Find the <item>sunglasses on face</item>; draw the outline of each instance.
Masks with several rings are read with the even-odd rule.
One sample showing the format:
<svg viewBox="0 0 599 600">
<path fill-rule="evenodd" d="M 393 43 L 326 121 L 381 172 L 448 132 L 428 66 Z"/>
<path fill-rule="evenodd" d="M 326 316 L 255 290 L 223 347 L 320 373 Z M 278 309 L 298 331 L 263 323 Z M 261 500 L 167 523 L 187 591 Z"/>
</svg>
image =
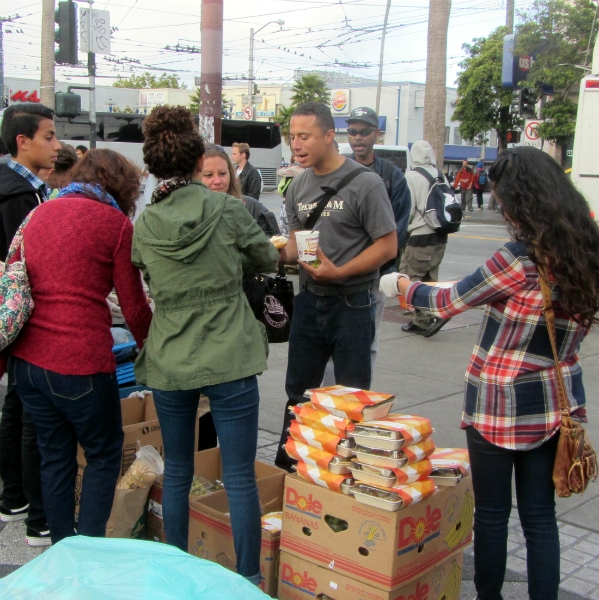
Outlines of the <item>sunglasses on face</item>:
<svg viewBox="0 0 599 600">
<path fill-rule="evenodd" d="M 347 131 L 349 136 L 355 137 L 356 136 L 366 137 L 372 134 L 375 130 L 374 128 L 360 129 L 349 128 Z"/>
</svg>

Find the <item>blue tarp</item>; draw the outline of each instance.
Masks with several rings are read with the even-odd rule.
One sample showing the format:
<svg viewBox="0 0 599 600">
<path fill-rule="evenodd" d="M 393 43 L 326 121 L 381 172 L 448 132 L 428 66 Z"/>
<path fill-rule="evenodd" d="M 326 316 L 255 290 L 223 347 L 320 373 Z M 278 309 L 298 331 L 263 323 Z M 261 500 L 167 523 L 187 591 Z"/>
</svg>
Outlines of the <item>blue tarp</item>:
<svg viewBox="0 0 599 600">
<path fill-rule="evenodd" d="M 43 598 L 49 600 L 266 600 L 267 596 L 244 578 L 216 564 L 190 555 L 172 546 L 155 542 L 126 539 L 111 539 L 74 536 L 65 539 L 0 581 L 0 600 L 31 600 Z"/>
</svg>

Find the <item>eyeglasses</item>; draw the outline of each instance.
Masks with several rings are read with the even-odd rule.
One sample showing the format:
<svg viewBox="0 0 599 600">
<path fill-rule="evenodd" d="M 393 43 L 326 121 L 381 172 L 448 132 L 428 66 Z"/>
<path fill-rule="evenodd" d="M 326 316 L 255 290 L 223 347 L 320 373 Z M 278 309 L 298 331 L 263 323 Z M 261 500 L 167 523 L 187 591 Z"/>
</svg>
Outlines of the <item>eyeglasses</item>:
<svg viewBox="0 0 599 600">
<path fill-rule="evenodd" d="M 350 127 L 347 131 L 349 136 L 355 137 L 356 136 L 366 137 L 372 134 L 375 130 L 374 128 L 360 129 L 362 130 L 351 128 Z"/>
</svg>

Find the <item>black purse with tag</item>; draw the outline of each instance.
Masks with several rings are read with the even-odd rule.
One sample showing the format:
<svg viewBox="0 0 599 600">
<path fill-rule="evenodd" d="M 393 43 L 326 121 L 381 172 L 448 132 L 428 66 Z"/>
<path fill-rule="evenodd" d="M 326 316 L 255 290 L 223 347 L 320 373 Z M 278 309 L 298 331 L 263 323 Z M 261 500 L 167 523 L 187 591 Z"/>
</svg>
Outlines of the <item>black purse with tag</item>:
<svg viewBox="0 0 599 600">
<path fill-rule="evenodd" d="M 293 312 L 294 296 L 293 282 L 286 278 L 284 267 L 280 267 L 277 275 L 273 277 L 258 273 L 243 275 L 243 288 L 251 308 L 256 318 L 265 325 L 269 343 L 283 343 L 288 341 Z"/>
</svg>

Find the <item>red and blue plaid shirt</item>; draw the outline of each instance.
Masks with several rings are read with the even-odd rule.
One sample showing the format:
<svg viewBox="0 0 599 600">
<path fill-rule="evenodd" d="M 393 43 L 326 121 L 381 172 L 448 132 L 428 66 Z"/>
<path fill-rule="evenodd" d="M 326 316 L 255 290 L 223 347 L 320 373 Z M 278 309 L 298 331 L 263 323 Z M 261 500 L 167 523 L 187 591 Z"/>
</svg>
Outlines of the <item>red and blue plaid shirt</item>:
<svg viewBox="0 0 599 600">
<path fill-rule="evenodd" d="M 539 446 L 556 432 L 560 425 L 560 417 L 555 364 L 543 310 L 543 302 L 537 269 L 529 257 L 524 243 L 510 242 L 501 248 L 477 271 L 447 289 L 431 287 L 417 282 L 411 283 L 406 295 L 407 302 L 440 318 L 449 318 L 475 306 L 485 305 L 485 315 L 467 372 L 462 428 L 472 425 L 491 443 L 509 449 L 524 450 Z M 582 379 L 582 371 L 577 354 L 581 342 L 588 332 L 564 312 L 559 302 L 560 291 L 552 284 L 552 298 L 556 319 L 556 333 L 560 365 L 572 416 L 586 422 L 585 395 Z"/>
</svg>

